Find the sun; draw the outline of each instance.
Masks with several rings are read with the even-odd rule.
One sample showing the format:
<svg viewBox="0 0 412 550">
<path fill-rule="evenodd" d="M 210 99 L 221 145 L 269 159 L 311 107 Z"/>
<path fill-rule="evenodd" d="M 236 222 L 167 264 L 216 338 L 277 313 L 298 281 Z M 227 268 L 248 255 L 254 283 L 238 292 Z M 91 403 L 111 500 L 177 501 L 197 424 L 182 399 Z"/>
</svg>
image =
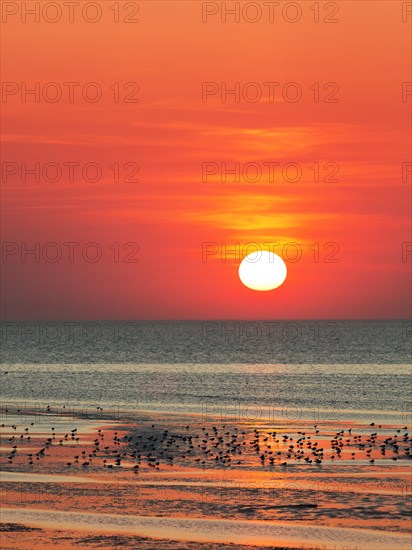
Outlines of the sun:
<svg viewBox="0 0 412 550">
<path fill-rule="evenodd" d="M 287 270 L 286 265 L 282 258 L 272 252 L 261 250 L 247 255 L 242 261 L 239 267 L 239 276 L 242 283 L 247 287 L 253 290 L 263 291 L 267 291 L 275 289 L 282 285 L 286 278 L 287 274 Z"/>
</svg>

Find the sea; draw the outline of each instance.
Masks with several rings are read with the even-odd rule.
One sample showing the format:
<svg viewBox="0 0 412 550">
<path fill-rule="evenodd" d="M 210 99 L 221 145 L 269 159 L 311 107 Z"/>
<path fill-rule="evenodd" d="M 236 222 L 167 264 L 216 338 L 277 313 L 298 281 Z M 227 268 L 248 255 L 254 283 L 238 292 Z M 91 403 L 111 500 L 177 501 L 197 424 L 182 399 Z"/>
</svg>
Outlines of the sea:
<svg viewBox="0 0 412 550">
<path fill-rule="evenodd" d="M 1 327 L 1 414 L 3 419 L 9 415 L 38 412 L 39 422 L 45 412 L 61 417 L 71 413 L 93 418 L 110 414 L 119 420 L 139 417 L 149 412 L 181 416 L 183 421 L 195 418 L 203 421 L 215 418 L 223 421 L 236 420 L 255 422 L 284 421 L 379 423 L 398 426 L 411 424 L 412 382 L 412 322 L 405 320 L 385 321 L 116 321 L 2 322 Z"/>
</svg>

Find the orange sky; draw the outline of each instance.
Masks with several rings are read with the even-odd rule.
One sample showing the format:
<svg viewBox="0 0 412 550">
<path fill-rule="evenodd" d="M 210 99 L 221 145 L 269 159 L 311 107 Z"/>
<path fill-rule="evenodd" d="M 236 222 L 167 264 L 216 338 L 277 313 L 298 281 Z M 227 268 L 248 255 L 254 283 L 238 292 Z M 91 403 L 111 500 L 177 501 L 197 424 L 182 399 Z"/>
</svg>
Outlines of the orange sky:
<svg viewBox="0 0 412 550">
<path fill-rule="evenodd" d="M 285 20 L 294 14 L 285 1 L 274 6 L 274 22 L 263 9 L 260 22 L 222 20 L 222 2 L 208 2 L 208 8 L 220 10 L 202 23 L 202 1 L 119 2 L 121 19 L 138 3 L 138 23 L 114 23 L 109 1 L 101 1 L 102 19 L 94 24 L 84 21 L 78 13 L 71 24 L 65 11 L 60 22 L 22 20 L 21 2 L 2 2 L 17 5 L 18 11 L 2 17 L 2 81 L 8 83 L 2 96 L 2 245 L 2 317 L 9 319 L 142 319 L 405 318 L 411 314 L 411 255 L 402 255 L 411 240 L 411 176 L 402 179 L 402 165 L 411 162 L 411 94 L 402 98 L 402 82 L 411 82 L 411 15 L 402 17 L 403 1 L 339 1 L 338 23 L 324 23 L 327 2 L 319 2 L 321 23 L 314 23 L 313 2 L 300 1 L 301 19 L 295 23 Z M 287 261 L 288 277 L 283 286 L 273 292 L 256 292 L 243 287 L 238 278 L 238 262 L 221 250 L 253 242 L 267 249 L 263 243 L 280 243 L 274 250 L 281 253 L 287 243 L 297 243 L 303 255 L 298 262 Z M 260 182 L 222 180 L 220 173 L 202 182 L 202 163 L 214 166 L 256 163 L 263 173 Z M 65 170 L 60 181 L 21 179 L 22 162 L 32 169 L 37 161 L 42 167 L 48 163 L 78 163 L 72 183 Z M 32 94 L 22 103 L 22 90 L 35 84 L 57 83 L 64 94 L 59 102 L 35 101 Z M 256 83 L 263 97 L 255 103 L 230 96 L 222 102 L 222 86 L 232 89 L 237 81 L 242 90 L 246 83 Z M 22 261 L 22 247 L 33 248 L 36 241 L 42 250 L 52 241 L 64 252 L 56 263 L 29 255 Z M 113 182 L 113 163 L 138 165 L 137 181 Z M 119 82 L 121 100 L 135 88 L 121 89 L 126 82 L 138 83 L 137 103 L 114 102 L 112 85 Z M 103 99 L 94 103 L 83 100 L 81 91 L 87 82 L 99 83 Z M 121 249 L 127 243 L 138 244 L 137 263 L 115 262 L 112 244 L 120 243 L 120 261 L 136 248 Z M 85 260 L 79 251 L 88 242 L 98 243 L 103 257 L 94 263 Z M 297 162 L 303 173 L 295 184 L 282 178 L 282 166 Z M 95 184 L 80 175 L 82 166 L 96 162 L 103 172 Z M 327 162 L 339 166 L 338 182 L 323 181 Z M 281 93 L 294 95 L 290 82 L 296 82 L 303 96 L 298 102 L 286 101 Z M 217 253 L 202 260 L 202 243 L 216 243 Z M 201 98 L 203 82 L 215 83 L 218 94 Z M 337 85 L 321 88 L 332 81 L 340 87 L 330 104 L 322 101 Z M 267 163 L 276 163 L 275 181 L 268 182 Z M 77 82 L 72 103 L 63 82 Z M 70 263 L 65 242 L 79 242 Z M 319 162 L 321 181 L 314 184 L 312 164 Z M 313 243 L 320 245 L 320 262 L 314 261 Z M 320 102 L 314 102 L 314 82 L 320 85 Z M 277 82 L 273 98 L 265 82 Z M 322 261 L 335 249 L 333 264 Z"/>
</svg>

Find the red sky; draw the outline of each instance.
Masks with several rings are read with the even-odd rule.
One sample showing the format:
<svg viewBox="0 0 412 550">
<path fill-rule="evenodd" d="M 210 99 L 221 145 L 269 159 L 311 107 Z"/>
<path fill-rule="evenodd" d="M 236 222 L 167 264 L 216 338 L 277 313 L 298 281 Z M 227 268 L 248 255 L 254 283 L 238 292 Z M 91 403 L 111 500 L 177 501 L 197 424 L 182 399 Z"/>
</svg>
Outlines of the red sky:
<svg viewBox="0 0 412 550">
<path fill-rule="evenodd" d="M 139 1 L 138 23 L 113 22 L 112 2 L 100 2 L 102 19 L 94 24 L 83 20 L 77 12 L 71 24 L 65 12 L 59 22 L 23 20 L 21 11 L 2 18 L 2 80 L 8 84 L 2 97 L 2 319 L 190 319 L 407 318 L 411 311 L 411 254 L 411 206 L 411 174 L 402 181 L 402 168 L 410 170 L 412 94 L 402 96 L 403 83 L 411 82 L 411 15 L 402 17 L 403 1 L 338 1 L 337 23 L 324 23 L 330 9 L 320 1 L 320 23 L 314 23 L 313 2 L 300 1 L 301 19 L 292 24 L 294 13 L 285 1 L 274 7 L 274 22 L 263 9 L 261 20 L 254 23 L 243 20 L 222 22 L 222 2 L 204 3 L 203 10 L 220 10 L 202 23 L 202 1 Z M 260 293 L 244 287 L 238 279 L 238 261 L 223 252 L 238 243 L 242 251 L 247 243 L 279 243 L 275 249 L 281 256 L 289 242 L 303 253 L 299 262 L 287 261 L 288 277 L 280 289 Z M 220 172 L 202 182 L 202 164 L 214 166 L 254 163 L 263 171 L 259 182 L 222 180 Z M 62 169 L 62 180 L 53 183 L 53 167 L 36 182 L 30 175 L 22 182 L 23 163 L 30 169 L 38 162 L 41 169 L 52 162 Z M 261 100 L 253 102 L 230 95 L 222 102 L 222 87 L 234 88 L 236 81 L 252 98 L 254 90 L 262 90 Z M 53 81 L 63 93 L 56 103 L 29 95 L 23 103 L 21 90 L 33 88 L 38 81 L 41 93 L 53 95 Z M 80 251 L 89 242 L 97 243 L 103 253 L 100 262 L 87 262 Z M 92 103 L 81 96 L 85 83 L 96 82 L 102 91 L 102 100 Z M 290 162 L 299 164 L 303 176 L 295 183 L 282 178 L 282 168 Z M 80 174 L 86 163 L 97 163 L 103 172 L 94 184 Z M 138 165 L 137 181 L 113 182 L 113 163 L 121 165 L 121 179 Z M 217 94 L 202 98 L 203 82 L 214 83 Z M 213 243 L 218 252 L 201 261 L 205 243 Z M 47 261 L 41 253 L 53 255 L 57 247 L 63 254 L 58 262 Z M 120 18 L 131 12 L 134 3 L 120 2 Z M 276 163 L 275 182 L 268 181 L 267 163 Z M 32 249 L 37 241 L 41 256 L 24 255 L 24 246 Z M 66 82 L 79 83 L 70 102 Z M 337 165 L 336 183 L 322 180 Z M 138 245 L 137 262 L 122 262 Z M 320 182 L 314 183 L 313 163 L 320 163 Z M 76 163 L 74 181 L 69 181 L 67 163 Z M 120 83 L 120 102 L 114 102 L 114 82 Z M 121 261 L 115 263 L 113 243 L 119 243 Z M 70 263 L 67 242 L 78 242 Z M 292 97 L 296 88 L 303 93 L 300 101 L 287 101 Z M 315 262 L 314 243 L 319 243 L 321 261 Z M 315 82 L 319 83 L 320 102 L 314 102 Z M 336 262 L 323 262 L 334 249 Z M 128 93 L 139 102 L 122 102 Z M 271 96 L 267 82 L 276 82 Z M 253 17 L 253 5 L 245 17 Z"/>
</svg>

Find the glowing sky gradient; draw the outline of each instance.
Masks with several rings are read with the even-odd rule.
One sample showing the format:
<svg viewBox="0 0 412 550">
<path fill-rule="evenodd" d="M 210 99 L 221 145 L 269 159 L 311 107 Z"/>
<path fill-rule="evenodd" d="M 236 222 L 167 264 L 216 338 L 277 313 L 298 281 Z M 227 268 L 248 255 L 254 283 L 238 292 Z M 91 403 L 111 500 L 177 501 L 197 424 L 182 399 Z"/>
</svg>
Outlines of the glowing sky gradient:
<svg viewBox="0 0 412 550">
<path fill-rule="evenodd" d="M 81 260 L 36 263 L 32 257 L 22 264 L 18 253 L 2 263 L 2 316 L 6 319 L 176 319 L 407 318 L 411 311 L 411 256 L 402 257 L 402 243 L 411 242 L 411 176 L 402 181 L 402 164 L 411 161 L 411 94 L 402 100 L 402 83 L 411 81 L 411 25 L 402 22 L 402 2 L 340 2 L 339 24 L 315 24 L 305 1 L 302 20 L 294 24 L 281 20 L 223 24 L 218 16 L 203 24 L 201 2 L 140 2 L 139 24 L 115 24 L 107 18 L 93 25 L 81 21 L 31 24 L 12 17 L 3 27 L 2 79 L 12 82 L 98 82 L 106 92 L 102 102 L 21 102 L 17 93 L 2 104 L 2 162 L 28 163 L 96 162 L 105 168 L 102 180 L 93 184 L 78 178 L 73 182 L 19 181 L 18 175 L 2 180 L 2 242 L 98 242 L 104 251 L 102 260 L 92 264 Z M 238 277 L 238 263 L 231 254 L 224 263 L 219 253 L 202 262 L 202 242 L 234 247 L 235 243 L 282 243 L 297 242 L 302 249 L 302 260 L 288 263 L 287 281 L 274 292 L 255 292 L 243 286 Z M 304 169 L 301 181 L 294 183 L 283 181 L 221 182 L 218 176 L 202 182 L 202 166 L 204 162 L 227 163 L 297 162 Z M 202 102 L 202 83 L 269 82 L 298 82 L 305 94 L 297 104 L 284 101 L 279 90 L 274 101 L 220 101 L 219 95 Z M 139 84 L 138 103 L 114 103 L 109 85 L 134 81 Z M 138 183 L 114 183 L 108 165 L 135 162 L 139 165 Z M 114 263 L 110 244 L 132 242 L 139 243 L 138 263 Z M 312 83 L 336 82 L 339 86 L 338 103 L 313 103 Z M 315 162 L 339 164 L 339 183 L 315 182 L 309 166 Z M 338 244 L 337 263 L 323 263 L 323 251 L 317 263 L 310 247 L 314 242 Z"/>
</svg>

